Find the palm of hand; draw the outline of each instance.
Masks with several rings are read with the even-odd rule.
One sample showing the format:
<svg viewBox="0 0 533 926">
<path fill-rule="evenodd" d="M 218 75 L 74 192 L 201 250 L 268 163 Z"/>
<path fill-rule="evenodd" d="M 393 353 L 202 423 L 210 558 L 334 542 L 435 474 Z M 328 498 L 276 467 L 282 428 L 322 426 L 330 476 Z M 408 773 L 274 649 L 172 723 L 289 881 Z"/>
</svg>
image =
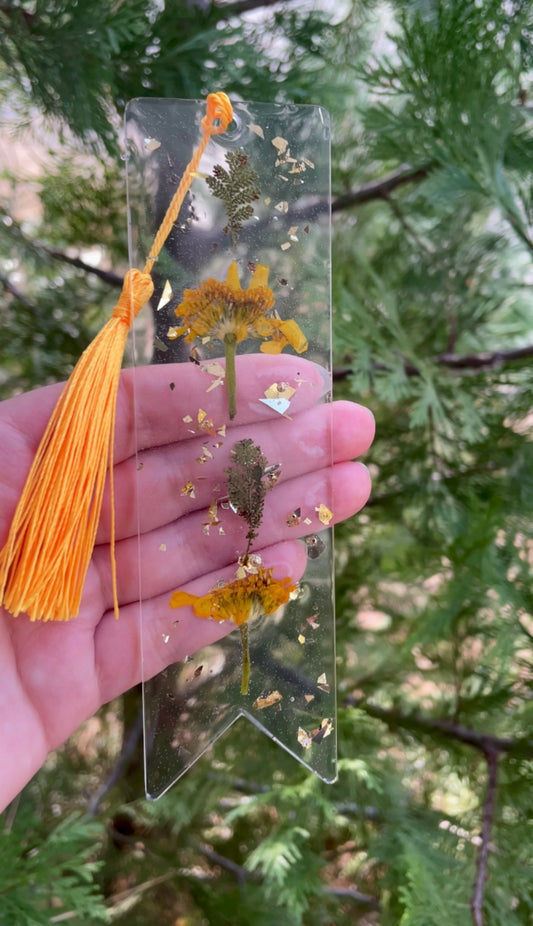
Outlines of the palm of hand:
<svg viewBox="0 0 533 926">
<path fill-rule="evenodd" d="M 305 567 L 303 546 L 295 541 L 299 532 L 286 523 L 295 498 L 304 499 L 309 511 L 335 493 L 334 516 L 337 522 L 355 513 L 366 501 L 370 487 L 366 468 L 348 461 L 367 450 L 373 438 L 373 418 L 363 407 L 345 402 L 316 406 L 325 388 L 319 368 L 298 358 L 239 357 L 239 414 L 220 449 L 202 470 L 193 499 L 180 491 L 197 467 L 207 437 L 182 420 L 203 408 L 216 425 L 223 425 L 226 415 L 223 389 L 206 393 L 206 374 L 184 365 L 141 368 L 135 373 L 136 422 L 133 426 L 132 373 L 123 374 L 119 396 L 115 450 L 116 542 L 120 621 L 113 619 L 109 540 L 109 507 L 105 499 L 100 529 L 87 577 L 79 617 L 67 623 L 31 622 L 23 615 L 15 619 L 0 607 L 0 753 L 5 757 L 0 768 L 0 808 L 8 802 L 44 761 L 45 756 L 101 705 L 136 684 L 141 678 L 139 603 L 139 577 L 143 592 L 143 640 L 144 670 L 147 677 L 231 631 L 234 627 L 196 619 L 187 607 L 180 616 L 180 634 L 173 648 L 162 646 L 163 631 L 169 620 L 169 599 L 173 589 L 185 587 L 195 594 L 205 594 L 221 576 L 226 581 L 234 574 L 236 549 L 242 548 L 243 523 L 230 523 L 223 541 L 202 531 L 207 508 L 223 478 L 233 443 L 251 434 L 270 462 L 283 461 L 282 476 L 274 493 L 269 493 L 264 520 L 256 545 L 277 576 L 299 577 Z M 6 402 L 0 408 L 0 547 L 4 542 L 26 473 L 60 390 L 55 385 Z M 250 397 L 263 394 L 273 381 L 286 381 L 297 375 L 300 384 L 291 407 L 290 423 Z M 333 436 L 334 467 L 330 467 L 330 429 Z"/>
</svg>

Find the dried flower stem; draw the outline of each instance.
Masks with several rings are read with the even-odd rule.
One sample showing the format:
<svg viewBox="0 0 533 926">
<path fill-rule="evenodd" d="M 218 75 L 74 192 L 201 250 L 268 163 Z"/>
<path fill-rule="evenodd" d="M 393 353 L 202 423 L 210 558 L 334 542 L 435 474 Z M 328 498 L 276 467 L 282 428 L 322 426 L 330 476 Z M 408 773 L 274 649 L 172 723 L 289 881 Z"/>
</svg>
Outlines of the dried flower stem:
<svg viewBox="0 0 533 926">
<path fill-rule="evenodd" d="M 228 398 L 229 416 L 231 420 L 236 416 L 236 374 L 235 367 L 236 345 L 236 337 L 234 333 L 227 333 L 224 337 L 224 345 L 226 364 L 226 387 Z"/>
<path fill-rule="evenodd" d="M 241 687 L 241 695 L 247 695 L 248 693 L 250 676 L 250 662 L 249 639 L 248 623 L 244 623 L 239 627 L 241 640 L 242 658 Z"/>
</svg>

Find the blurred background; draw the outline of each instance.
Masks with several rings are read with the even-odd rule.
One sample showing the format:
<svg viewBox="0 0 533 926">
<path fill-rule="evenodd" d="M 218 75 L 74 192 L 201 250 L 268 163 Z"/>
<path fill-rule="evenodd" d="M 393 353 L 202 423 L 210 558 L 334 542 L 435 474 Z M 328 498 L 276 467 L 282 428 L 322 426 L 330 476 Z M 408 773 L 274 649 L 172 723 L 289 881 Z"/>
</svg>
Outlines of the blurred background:
<svg viewBox="0 0 533 926">
<path fill-rule="evenodd" d="M 54 923 L 212 926 L 375 926 L 519 926 L 533 922 L 533 880 L 531 843 L 533 572 L 533 295 L 533 7 L 527 0 L 174 0 L 0 0 L 0 396 L 5 397 L 65 377 L 115 303 L 128 261 L 122 123 L 125 102 L 139 95 L 198 98 L 222 88 L 236 99 L 320 104 L 330 110 L 333 124 L 333 275 L 335 395 L 368 403 L 377 418 L 377 438 L 368 459 L 375 487 L 365 512 L 336 530 L 340 769 L 338 783 L 326 786 L 242 720 L 158 803 L 144 801 L 139 691 L 105 707 L 56 752 L 0 820 L 0 924 L 19 926 Z"/>
</svg>

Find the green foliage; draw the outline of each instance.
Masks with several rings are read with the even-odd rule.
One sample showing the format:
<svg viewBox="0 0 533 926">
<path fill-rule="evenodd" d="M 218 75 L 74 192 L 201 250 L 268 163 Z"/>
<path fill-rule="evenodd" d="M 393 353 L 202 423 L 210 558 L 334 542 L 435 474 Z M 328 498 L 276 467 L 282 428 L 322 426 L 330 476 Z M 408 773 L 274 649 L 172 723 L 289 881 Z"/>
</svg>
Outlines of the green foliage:
<svg viewBox="0 0 533 926">
<path fill-rule="evenodd" d="M 41 923 L 71 909 L 84 924 L 108 917 L 115 923 L 260 926 L 278 922 L 308 926 L 432 926 L 472 922 L 471 905 L 482 845 L 489 845 L 482 900 L 483 926 L 526 924 L 533 916 L 530 816 L 532 771 L 531 708 L 533 447 L 531 439 L 533 300 L 531 79 L 533 11 L 526 0 L 417 0 L 353 5 L 343 19 L 326 4 L 292 4 L 230 16 L 232 4 L 54 3 L 0 3 L 0 92 L 15 101 L 19 122 L 37 109 L 61 123 L 61 135 L 39 180 L 40 214 L 20 217 L 15 210 L 19 180 L 13 167 L 2 174 L 0 333 L 4 395 L 65 376 L 111 302 L 125 264 L 124 197 L 114 129 L 126 100 L 140 94 L 197 97 L 209 89 L 225 89 L 244 98 L 311 101 L 330 106 L 334 118 L 333 173 L 335 209 L 333 285 L 336 395 L 366 402 L 377 416 L 377 438 L 368 459 L 375 490 L 366 511 L 336 531 L 340 766 L 338 783 L 327 788 L 242 720 L 156 805 L 139 800 L 142 757 L 137 754 L 111 791 L 103 790 L 96 828 L 78 813 L 107 777 L 112 739 L 101 711 L 99 736 L 80 730 L 40 774 L 35 799 L 41 819 L 28 815 L 24 798 L 0 843 L 0 923 Z M 250 500 L 234 499 L 235 507 L 254 513 L 264 501 L 266 460 L 249 460 Z M 109 275 L 96 275 L 88 259 L 97 248 Z M 489 757 L 497 755 L 497 785 L 488 784 Z M 64 808 L 59 824 L 49 809 L 58 802 Z"/>
<path fill-rule="evenodd" d="M 15 816 L 14 822 L 0 834 L 0 922 L 6 926 L 33 926 L 52 923 L 59 913 L 80 918 L 85 923 L 109 922 L 106 906 L 97 883 L 97 874 L 103 864 L 97 860 L 101 847 L 103 826 L 77 813 L 70 813 L 58 822 L 40 820 L 34 810 L 24 803 Z"/>
</svg>

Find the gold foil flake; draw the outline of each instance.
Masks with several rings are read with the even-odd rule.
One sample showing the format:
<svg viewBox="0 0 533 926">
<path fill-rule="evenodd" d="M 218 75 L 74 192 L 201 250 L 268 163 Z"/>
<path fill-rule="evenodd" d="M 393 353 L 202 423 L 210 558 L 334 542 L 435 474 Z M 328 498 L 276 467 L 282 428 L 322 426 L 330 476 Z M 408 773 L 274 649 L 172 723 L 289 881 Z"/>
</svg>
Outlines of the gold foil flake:
<svg viewBox="0 0 533 926">
<path fill-rule="evenodd" d="M 306 640 L 306 637 L 302 634 L 300 633 L 298 636 L 298 643 L 301 645 L 305 644 Z"/>
<path fill-rule="evenodd" d="M 280 398 L 291 399 L 296 390 L 287 383 L 285 382 L 275 382 L 265 390 L 264 394 L 266 398 L 272 399 L 273 398 Z"/>
<path fill-rule="evenodd" d="M 304 695 L 304 699 L 308 704 L 310 703 L 315 699 L 315 695 L 311 694 L 306 694 Z"/>
<path fill-rule="evenodd" d="M 289 205 L 287 201 L 280 201 L 274 206 L 275 210 L 276 210 L 282 213 L 287 213 L 289 208 Z"/>
<path fill-rule="evenodd" d="M 255 710 L 262 710 L 280 702 L 283 698 L 283 696 L 277 689 L 267 694 L 262 694 L 253 702 L 252 707 Z"/>
<path fill-rule="evenodd" d="M 164 285 L 163 291 L 161 297 L 157 306 L 157 311 L 159 311 L 166 306 L 171 299 L 173 294 L 172 290 L 171 285 L 168 279 L 167 279 Z"/>
<path fill-rule="evenodd" d="M 166 544 L 162 543 L 161 543 L 159 547 L 159 551 L 164 552 L 166 552 L 167 548 Z"/>
<path fill-rule="evenodd" d="M 218 525 L 220 522 L 218 518 L 218 504 L 215 498 L 210 504 L 208 511 L 207 518 L 207 524 L 212 525 Z"/>
<path fill-rule="evenodd" d="M 333 721 L 329 718 L 324 718 L 321 722 L 320 726 L 309 732 L 300 727 L 297 735 L 299 744 L 305 749 L 309 749 L 313 744 L 318 745 L 328 736 L 330 735 L 334 728 Z"/>
<path fill-rule="evenodd" d="M 166 337 L 170 340 L 174 340 L 178 338 L 180 335 L 179 329 L 176 327 L 170 326 L 168 329 Z"/>
<path fill-rule="evenodd" d="M 195 487 L 192 481 L 188 481 L 181 489 L 180 494 L 183 496 L 189 497 L 194 499 L 196 497 L 195 492 Z"/>
<path fill-rule="evenodd" d="M 261 126 L 251 123 L 247 125 L 249 129 L 262 139 L 264 139 L 264 132 Z"/>
<path fill-rule="evenodd" d="M 269 206 L 271 202 L 271 198 L 269 197 L 265 197 L 263 201 L 265 205 Z"/>
<path fill-rule="evenodd" d="M 297 735 L 298 743 L 305 749 L 309 749 L 312 744 L 312 738 L 310 734 L 305 730 L 299 726 Z"/>
<path fill-rule="evenodd" d="M 311 734 L 312 742 L 318 745 L 327 737 L 331 734 L 334 728 L 333 721 L 329 718 L 324 718 L 321 722 L 320 727 L 312 731 Z"/>
<path fill-rule="evenodd" d="M 144 139 L 144 145 L 145 149 L 151 152 L 157 150 L 161 146 L 161 142 L 154 138 L 148 137 Z"/>
<path fill-rule="evenodd" d="M 236 578 L 242 579 L 249 575 L 257 575 L 262 567 L 262 559 L 260 554 L 250 554 L 239 557 L 237 570 L 236 571 Z"/>
<path fill-rule="evenodd" d="M 322 503 L 317 507 L 315 507 L 315 510 L 318 514 L 319 519 L 323 524 L 327 526 L 330 522 L 333 517 L 333 512 Z"/>
<path fill-rule="evenodd" d="M 285 153 L 288 148 L 288 141 L 280 136 L 276 136 L 276 137 L 272 139 L 271 143 L 276 149 L 280 155 Z"/>
<path fill-rule="evenodd" d="M 197 416 L 197 421 L 199 426 L 201 430 L 205 431 L 211 435 L 211 436 L 215 436 L 216 432 L 214 425 L 213 420 L 208 417 L 206 412 L 202 409 L 199 409 Z"/>
<path fill-rule="evenodd" d="M 327 680 L 326 673 L 322 673 L 317 679 L 317 687 L 322 691 L 326 693 L 330 693 L 330 686 Z"/>
<path fill-rule="evenodd" d="M 215 361 L 201 365 L 201 369 L 214 377 L 213 381 L 209 386 L 205 392 L 209 392 L 218 387 L 224 384 L 226 373 L 225 369 L 219 361 Z"/>
<path fill-rule="evenodd" d="M 266 482 L 268 488 L 274 488 L 278 481 L 281 474 L 281 463 L 277 463 L 272 465 L 265 468 L 264 475 Z"/>
<path fill-rule="evenodd" d="M 298 507 L 287 517 L 286 522 L 289 527 L 293 527 L 299 525 L 301 521 L 301 508 Z"/>
</svg>

